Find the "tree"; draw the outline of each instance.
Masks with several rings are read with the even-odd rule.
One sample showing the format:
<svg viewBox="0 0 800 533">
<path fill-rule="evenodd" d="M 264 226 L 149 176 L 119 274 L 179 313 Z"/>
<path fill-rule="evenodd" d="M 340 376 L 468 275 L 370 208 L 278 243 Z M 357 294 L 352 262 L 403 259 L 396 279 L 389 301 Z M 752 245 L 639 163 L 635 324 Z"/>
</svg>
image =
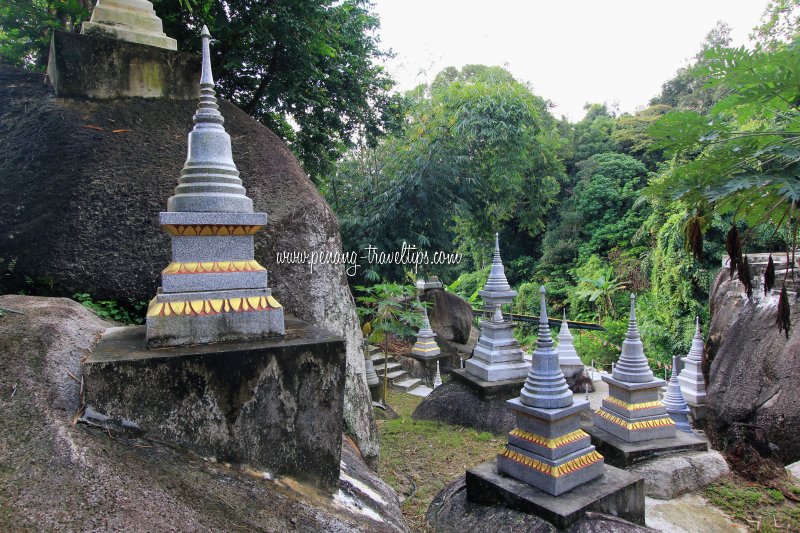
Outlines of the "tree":
<svg viewBox="0 0 800 533">
<path fill-rule="evenodd" d="M 564 171 L 555 154 L 561 141 L 555 121 L 547 110 L 547 102 L 532 94 L 529 87 L 517 81 L 503 68 L 471 65 L 461 70 L 450 68 L 439 74 L 430 86 L 420 86 L 406 95 L 409 110 L 403 135 L 390 136 L 374 149 L 366 147 L 352 152 L 338 165 L 326 190 L 340 220 L 344 238 L 352 250 L 371 244 L 386 250 L 398 249 L 403 241 L 437 250 L 452 250 L 454 240 L 461 250 L 474 253 L 476 261 L 485 255 L 494 233 L 506 227 L 528 235 L 535 234 L 543 230 L 543 220 L 558 190 L 558 176 Z M 402 273 L 397 269 L 386 268 L 381 274 L 397 279 Z"/>
<path fill-rule="evenodd" d="M 278 1 L 246 0 L 153 0 L 154 8 L 163 22 L 165 33 L 176 39 L 180 50 L 196 54 L 200 47 L 200 28 L 206 23 L 214 39 L 211 46 L 212 64 L 220 96 L 234 103 L 267 126 L 288 143 L 314 181 L 329 173 L 335 161 L 360 137 L 371 144 L 386 131 L 394 127 L 396 118 L 402 114 L 401 99 L 388 94 L 394 83 L 380 63 L 391 54 L 381 49 L 377 33 L 379 21 L 369 0 L 284 0 Z M 94 0 L 10 0 L 0 11 L 0 54 L 8 62 L 44 70 L 52 29 L 77 31 Z"/>
<path fill-rule="evenodd" d="M 76 30 L 82 21 L 88 18 L 89 10 L 92 6 L 92 0 L 5 0 L 0 7 L 0 61 L 15 65 L 42 70 L 46 67 L 51 33 L 55 29 Z"/>
<path fill-rule="evenodd" d="M 736 221 L 743 221 L 751 227 L 766 223 L 779 227 L 786 223 L 793 225 L 792 245 L 795 245 L 800 186 L 800 152 L 797 148 L 800 137 L 800 41 L 779 47 L 773 51 L 720 48 L 707 52 L 708 88 L 722 87 L 732 92 L 712 107 L 707 115 L 693 111 L 673 111 L 660 119 L 649 129 L 660 147 L 665 149 L 674 162 L 648 188 L 648 194 L 673 201 L 680 200 L 690 209 L 706 216 L 729 214 Z M 752 232 L 744 237 L 745 245 Z"/>
</svg>

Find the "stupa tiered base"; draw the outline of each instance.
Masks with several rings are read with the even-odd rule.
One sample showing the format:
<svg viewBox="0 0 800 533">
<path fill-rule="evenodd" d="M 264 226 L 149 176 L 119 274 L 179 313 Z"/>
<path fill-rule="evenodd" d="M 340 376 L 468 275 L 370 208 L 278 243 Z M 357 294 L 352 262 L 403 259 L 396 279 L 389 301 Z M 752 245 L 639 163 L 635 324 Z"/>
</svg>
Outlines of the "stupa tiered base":
<svg viewBox="0 0 800 533">
<path fill-rule="evenodd" d="M 472 502 L 487 505 L 504 505 L 519 511 L 536 515 L 546 520 L 561 530 L 565 530 L 591 511 L 615 516 L 637 524 L 645 525 L 645 494 L 644 481 L 642 477 L 608 465 L 601 465 L 602 475 L 557 496 L 552 495 L 524 482 L 499 473 L 496 461 L 491 461 L 466 471 L 467 499 Z"/>
<path fill-rule="evenodd" d="M 548 409 L 525 406 L 517 397 L 507 402 L 507 407 L 516 413 L 517 427 L 509 433 L 507 449 L 497 457 L 497 470 L 554 495 L 558 495 L 603 474 L 603 457 L 596 452 L 589 435 L 580 429 L 580 413 L 589 409 L 588 401 L 577 399 L 571 405 L 562 408 Z"/>
<path fill-rule="evenodd" d="M 642 383 L 632 383 L 621 381 L 609 375 L 602 375 L 601 379 L 609 384 L 609 396 L 603 399 L 602 406 L 593 415 L 594 425 L 626 442 L 637 442 L 674 437 L 676 432 L 675 424 L 666 412 L 666 408 L 658 399 L 659 389 L 667 383 L 663 380 L 657 379 Z"/>
<path fill-rule="evenodd" d="M 591 423 L 583 422 L 582 429 L 591 436 L 591 441 L 597 451 L 603 455 L 606 463 L 618 468 L 628 468 L 633 465 L 659 456 L 685 452 L 708 451 L 708 441 L 678 430 L 673 437 L 636 442 L 628 442 L 599 428 Z"/>
<path fill-rule="evenodd" d="M 526 378 L 531 365 L 525 360 L 523 352 L 514 336 L 512 322 L 504 320 L 499 305 L 495 310 L 493 319 L 481 321 L 480 336 L 472 357 L 465 363 L 466 372 L 482 381 L 488 382 Z"/>
</svg>

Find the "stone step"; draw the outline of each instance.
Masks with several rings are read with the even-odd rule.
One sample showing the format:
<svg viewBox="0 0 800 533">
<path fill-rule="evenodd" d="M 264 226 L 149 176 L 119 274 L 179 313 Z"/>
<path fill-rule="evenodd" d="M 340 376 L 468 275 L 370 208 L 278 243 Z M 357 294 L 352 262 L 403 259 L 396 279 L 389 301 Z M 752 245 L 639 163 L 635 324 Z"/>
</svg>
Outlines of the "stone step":
<svg viewBox="0 0 800 533">
<path fill-rule="evenodd" d="M 422 380 L 417 378 L 408 378 L 401 380 L 394 380 L 390 385 L 391 389 L 403 392 L 408 392 L 412 389 L 416 387 L 420 384 Z"/>
<path fill-rule="evenodd" d="M 432 388 L 425 385 L 420 385 L 407 392 L 409 394 L 421 397 L 427 397 L 433 390 Z"/>
<path fill-rule="evenodd" d="M 403 370 L 395 370 L 397 371 L 389 372 L 387 376 L 390 381 L 395 380 L 399 380 L 397 379 L 404 378 L 407 374 L 407 372 Z M 382 373 L 380 377 L 383 377 Z"/>
<path fill-rule="evenodd" d="M 376 353 L 381 352 L 381 348 L 379 346 L 375 345 L 369 345 L 367 349 L 368 353 L 371 354 L 371 355 Z"/>
<path fill-rule="evenodd" d="M 391 362 L 384 366 L 383 362 L 379 365 L 374 365 L 376 373 L 381 376 L 387 368 L 390 375 L 390 377 L 392 372 L 401 369 L 401 364 L 396 362 Z"/>
<path fill-rule="evenodd" d="M 371 359 L 376 367 L 380 364 L 382 365 L 386 356 L 381 352 L 371 356 Z M 388 361 L 391 365 L 391 363 L 397 362 L 393 355 L 388 357 Z"/>
</svg>

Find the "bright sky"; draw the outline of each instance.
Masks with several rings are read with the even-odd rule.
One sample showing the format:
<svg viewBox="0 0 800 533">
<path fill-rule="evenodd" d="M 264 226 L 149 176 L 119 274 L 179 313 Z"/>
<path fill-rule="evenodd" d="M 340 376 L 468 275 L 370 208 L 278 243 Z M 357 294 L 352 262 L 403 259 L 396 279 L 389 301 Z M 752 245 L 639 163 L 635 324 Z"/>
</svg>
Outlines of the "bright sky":
<svg viewBox="0 0 800 533">
<path fill-rule="evenodd" d="M 504 65 L 518 80 L 531 82 L 535 93 L 555 103 L 554 115 L 579 120 L 584 114 L 583 107 L 586 102 L 618 103 L 620 112 L 632 112 L 646 105 L 649 99 L 659 93 L 662 83 L 667 80 L 697 52 L 706 35 L 720 19 L 732 26 L 733 45 L 748 44 L 748 35 L 759 20 L 768 0 L 610 0 L 604 1 L 570 0 L 373 0 L 381 22 L 380 36 L 383 48 L 390 48 L 398 55 L 386 65 L 402 91 L 431 80 L 442 68 L 469 64 Z"/>
</svg>

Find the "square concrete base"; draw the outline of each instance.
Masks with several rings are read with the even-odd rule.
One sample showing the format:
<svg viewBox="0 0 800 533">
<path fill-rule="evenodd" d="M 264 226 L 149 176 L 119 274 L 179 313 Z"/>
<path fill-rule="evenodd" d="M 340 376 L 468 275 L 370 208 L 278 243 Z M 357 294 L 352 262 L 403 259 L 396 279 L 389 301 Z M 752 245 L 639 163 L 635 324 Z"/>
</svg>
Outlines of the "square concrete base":
<svg viewBox="0 0 800 533">
<path fill-rule="evenodd" d="M 523 360 L 515 362 L 497 362 L 489 363 L 474 356 L 471 359 L 467 360 L 465 365 L 468 374 L 475 375 L 476 379 L 488 382 L 501 381 L 516 380 L 520 379 L 525 380 L 530 369 L 531 365 Z"/>
<path fill-rule="evenodd" d="M 635 464 L 658 456 L 688 451 L 708 451 L 708 441 L 683 432 L 676 432 L 674 437 L 631 443 L 623 440 L 590 423 L 585 423 L 580 427 L 591 436 L 591 441 L 599 453 L 603 455 L 606 463 L 619 468 L 627 468 Z"/>
<path fill-rule="evenodd" d="M 339 478 L 345 371 L 345 345 L 342 339 L 293 318 L 286 318 L 286 336 L 277 339 L 145 350 L 145 327 L 109 328 L 83 365 L 87 407 L 109 418 L 111 423 L 131 422 L 151 437 L 189 448 L 204 456 L 213 456 L 219 460 L 245 464 L 274 474 L 285 475 L 326 486 L 333 486 Z"/>
<path fill-rule="evenodd" d="M 517 379 L 512 379 L 496 381 L 485 381 L 467 372 L 466 369 L 453 369 L 451 373 L 452 378 L 470 387 L 476 391 L 481 399 L 492 399 L 497 398 L 505 400 L 518 397 L 525 382 L 525 377 Z"/>
<path fill-rule="evenodd" d="M 536 515 L 547 520 L 559 529 L 565 529 L 583 517 L 587 511 L 592 511 L 612 515 L 641 525 L 645 525 L 645 504 L 644 479 L 637 475 L 606 465 L 601 476 L 558 496 L 554 496 L 516 479 L 499 474 L 494 460 L 477 466 L 466 472 L 467 499 L 472 502 L 486 505 L 501 504 L 520 511 Z"/>
</svg>

